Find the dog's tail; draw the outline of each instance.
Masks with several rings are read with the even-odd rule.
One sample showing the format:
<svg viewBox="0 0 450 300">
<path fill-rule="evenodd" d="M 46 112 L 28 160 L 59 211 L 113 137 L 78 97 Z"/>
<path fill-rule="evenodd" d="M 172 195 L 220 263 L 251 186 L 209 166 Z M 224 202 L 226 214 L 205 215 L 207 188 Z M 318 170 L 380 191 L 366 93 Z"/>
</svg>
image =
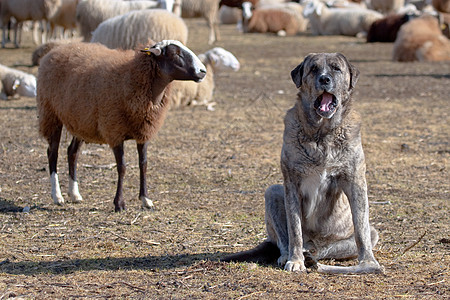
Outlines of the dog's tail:
<svg viewBox="0 0 450 300">
<path fill-rule="evenodd" d="M 252 249 L 236 253 L 225 257 L 220 261 L 227 262 L 252 262 L 264 264 L 268 264 L 272 263 L 277 260 L 280 256 L 280 251 L 276 244 L 269 241 L 264 241 L 264 242 Z"/>
</svg>

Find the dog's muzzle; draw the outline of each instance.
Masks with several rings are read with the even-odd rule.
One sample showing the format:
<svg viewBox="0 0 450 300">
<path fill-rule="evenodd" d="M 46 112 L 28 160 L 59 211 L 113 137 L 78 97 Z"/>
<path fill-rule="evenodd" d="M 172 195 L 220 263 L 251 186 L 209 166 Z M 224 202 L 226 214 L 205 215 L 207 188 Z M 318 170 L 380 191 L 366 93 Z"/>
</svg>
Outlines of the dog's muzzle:
<svg viewBox="0 0 450 300">
<path fill-rule="evenodd" d="M 315 100 L 314 107 L 318 115 L 324 118 L 331 118 L 336 110 L 337 106 L 337 98 L 332 94 L 325 91 Z"/>
</svg>

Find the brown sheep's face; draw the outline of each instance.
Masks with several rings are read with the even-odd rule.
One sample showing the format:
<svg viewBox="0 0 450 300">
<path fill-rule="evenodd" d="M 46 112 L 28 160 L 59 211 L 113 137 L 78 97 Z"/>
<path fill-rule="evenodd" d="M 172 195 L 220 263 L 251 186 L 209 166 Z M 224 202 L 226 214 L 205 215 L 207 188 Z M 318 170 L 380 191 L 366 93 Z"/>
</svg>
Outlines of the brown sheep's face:
<svg viewBox="0 0 450 300">
<path fill-rule="evenodd" d="M 150 53 L 154 54 L 162 74 L 166 75 L 171 80 L 191 80 L 197 82 L 202 81 L 206 74 L 206 68 L 196 55 L 188 48 L 178 41 L 169 40 L 165 40 L 156 44 L 152 47 L 142 51 Z"/>
</svg>

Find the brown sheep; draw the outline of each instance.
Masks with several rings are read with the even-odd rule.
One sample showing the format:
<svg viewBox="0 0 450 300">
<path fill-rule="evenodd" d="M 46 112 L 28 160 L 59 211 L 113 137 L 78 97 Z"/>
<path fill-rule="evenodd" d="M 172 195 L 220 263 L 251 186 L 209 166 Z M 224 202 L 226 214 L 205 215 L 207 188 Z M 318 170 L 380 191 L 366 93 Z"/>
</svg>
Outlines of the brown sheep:
<svg viewBox="0 0 450 300">
<path fill-rule="evenodd" d="M 415 16 L 408 14 L 394 14 L 385 17 L 381 19 L 374 21 L 370 27 L 367 36 L 367 43 L 378 42 L 394 42 L 397 36 L 397 34 L 401 26 L 410 20 Z"/>
<path fill-rule="evenodd" d="M 280 36 L 288 35 L 289 36 L 296 35 L 300 29 L 300 25 L 298 20 L 294 14 L 284 9 L 272 8 L 264 8 L 252 10 L 250 2 L 244 2 L 243 6 L 243 31 L 246 33 L 276 33 Z"/>
<path fill-rule="evenodd" d="M 124 149 L 124 141 L 131 139 L 136 140 L 139 157 L 140 177 L 140 189 L 139 196 L 145 208 L 153 208 L 153 203 L 147 196 L 146 178 L 147 158 L 147 143 L 162 125 L 169 106 L 170 83 L 174 80 L 190 80 L 198 82 L 205 78 L 206 68 L 192 51 L 178 41 L 165 40 L 138 52 L 113 50 L 99 44 L 75 43 L 58 46 L 42 58 L 39 70 L 36 102 L 39 116 L 39 132 L 49 143 L 48 152 L 49 168 L 52 185 L 52 198 L 56 204 L 63 204 L 64 200 L 61 194 L 57 172 L 57 161 L 60 138 L 63 125 L 74 136 L 68 150 L 69 174 L 69 195 L 74 202 L 83 200 L 77 188 L 76 166 L 79 147 L 85 142 L 91 143 L 108 144 L 112 149 L 117 163 L 118 179 L 116 195 L 114 199 L 115 211 L 125 210 L 125 204 L 122 194 L 123 179 L 125 174 Z"/>
<path fill-rule="evenodd" d="M 450 13 L 450 0 L 432 0 L 432 6 L 439 12 Z"/>
<path fill-rule="evenodd" d="M 393 53 L 393 60 L 396 61 L 406 62 L 411 61 L 450 61 L 450 41 L 442 33 L 437 18 L 429 15 L 426 15 L 413 20 L 403 25 L 398 33 L 397 38 L 394 44 Z"/>
<path fill-rule="evenodd" d="M 32 66 L 39 66 L 40 62 L 41 59 L 49 52 L 54 48 L 62 44 L 66 43 L 68 43 L 63 40 L 54 40 L 43 44 L 39 46 L 33 51 L 31 59 L 32 61 Z"/>
<path fill-rule="evenodd" d="M 219 4 L 219 6 L 225 5 L 225 6 L 238 8 L 242 8 L 242 4 L 245 2 L 250 2 L 255 7 L 259 4 L 259 0 L 221 0 Z"/>
</svg>

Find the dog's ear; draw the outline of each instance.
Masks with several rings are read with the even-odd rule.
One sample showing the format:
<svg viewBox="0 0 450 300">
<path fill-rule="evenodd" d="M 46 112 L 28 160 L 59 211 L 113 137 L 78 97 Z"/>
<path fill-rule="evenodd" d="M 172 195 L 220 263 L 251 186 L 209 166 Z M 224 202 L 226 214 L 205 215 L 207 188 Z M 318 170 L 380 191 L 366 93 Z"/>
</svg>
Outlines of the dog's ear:
<svg viewBox="0 0 450 300">
<path fill-rule="evenodd" d="M 304 70 L 304 66 L 309 56 L 307 56 L 303 61 L 302 63 L 301 63 L 295 68 L 291 71 L 291 77 L 297 88 L 299 88 L 301 87 Z"/>
<path fill-rule="evenodd" d="M 359 78 L 360 72 L 354 65 L 350 63 L 346 57 L 342 54 L 341 53 L 337 53 L 345 62 L 348 68 L 350 76 L 350 83 L 349 90 L 350 90 L 354 89 Z"/>
<path fill-rule="evenodd" d="M 302 82 L 303 70 L 303 62 L 300 64 L 295 68 L 291 71 L 291 77 L 297 88 L 300 88 Z"/>
</svg>

